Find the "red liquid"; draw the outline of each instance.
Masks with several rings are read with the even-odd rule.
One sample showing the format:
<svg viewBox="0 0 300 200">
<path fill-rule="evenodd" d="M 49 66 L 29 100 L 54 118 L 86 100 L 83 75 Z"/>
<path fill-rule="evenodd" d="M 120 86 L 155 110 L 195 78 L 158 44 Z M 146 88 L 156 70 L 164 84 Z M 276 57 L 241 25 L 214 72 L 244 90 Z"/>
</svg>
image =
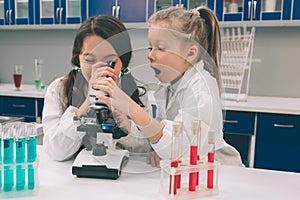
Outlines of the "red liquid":
<svg viewBox="0 0 300 200">
<path fill-rule="evenodd" d="M 196 189 L 196 187 L 198 183 L 198 175 L 199 173 L 197 172 L 193 172 L 189 174 L 189 191 L 195 191 Z M 190 164 L 192 165 L 196 165 L 198 160 L 198 146 L 194 145 L 193 144 L 190 148 Z"/>
<path fill-rule="evenodd" d="M 19 89 L 21 85 L 22 75 L 23 74 L 13 74 L 14 82 L 16 88 Z"/>
<path fill-rule="evenodd" d="M 173 194 L 176 195 L 177 193 L 177 189 L 181 188 L 180 187 L 181 181 L 181 175 L 177 174 L 179 175 L 175 175 L 174 178 L 174 183 Z M 171 163 L 171 167 L 178 167 L 178 164 L 182 161 L 178 160 L 173 161 Z M 169 194 L 173 193 L 172 192 L 172 176 L 170 175 L 169 191 Z"/>
<path fill-rule="evenodd" d="M 213 187 L 213 172 L 214 174 L 213 170 L 208 170 L 208 174 L 207 177 L 208 175 L 207 182 L 207 188 L 208 188 L 212 189 Z M 208 155 L 208 162 L 213 163 L 214 161 L 214 152 L 209 152 Z"/>
</svg>

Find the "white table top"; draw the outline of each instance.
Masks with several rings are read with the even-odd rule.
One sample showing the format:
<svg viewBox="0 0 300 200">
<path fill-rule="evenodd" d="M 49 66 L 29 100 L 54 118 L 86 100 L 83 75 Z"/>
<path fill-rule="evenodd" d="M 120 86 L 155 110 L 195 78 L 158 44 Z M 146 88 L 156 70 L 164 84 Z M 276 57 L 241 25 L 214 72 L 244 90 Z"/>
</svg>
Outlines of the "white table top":
<svg viewBox="0 0 300 200">
<path fill-rule="evenodd" d="M 49 199 L 68 199 L 77 200 L 87 199 L 85 200 L 100 199 L 112 200 L 121 199 L 151 199 L 155 200 L 159 199 L 160 170 L 155 169 L 147 173 L 135 173 L 123 172 L 118 180 L 111 180 L 84 178 L 78 178 L 72 175 L 71 171 L 72 161 L 60 162 L 51 161 L 43 152 L 38 154 L 40 158 L 39 171 L 39 185 L 34 193 L 26 193 L 22 195 L 22 199 L 38 200 Z M 237 167 L 225 166 L 221 166 L 219 173 L 219 195 L 208 197 L 202 199 L 239 200 L 244 199 L 266 200 L 264 199 L 280 200 L 284 199 L 293 200 L 299 199 L 300 193 L 300 173 L 294 173 L 265 170 Z M 14 192 L 11 196 L 19 198 L 18 193 Z M 128 169 L 133 167 L 131 162 Z M 150 169 L 145 167 L 146 170 Z"/>
<path fill-rule="evenodd" d="M 223 105 L 226 110 L 244 111 L 259 112 L 273 113 L 286 114 L 293 114 L 300 115 L 300 98 L 292 98 L 270 97 L 248 96 L 247 101 L 245 102 L 239 101 L 241 102 L 232 101 L 226 100 L 228 101 L 223 101 Z"/>
<path fill-rule="evenodd" d="M 45 93 L 46 89 L 42 90 L 36 90 L 34 85 L 26 84 L 21 84 L 20 90 L 19 91 L 15 90 L 15 86 L 12 84 L 5 83 L 1 83 L 0 86 L 0 96 L 5 96 L 20 97 L 39 98 L 44 98 Z"/>
</svg>

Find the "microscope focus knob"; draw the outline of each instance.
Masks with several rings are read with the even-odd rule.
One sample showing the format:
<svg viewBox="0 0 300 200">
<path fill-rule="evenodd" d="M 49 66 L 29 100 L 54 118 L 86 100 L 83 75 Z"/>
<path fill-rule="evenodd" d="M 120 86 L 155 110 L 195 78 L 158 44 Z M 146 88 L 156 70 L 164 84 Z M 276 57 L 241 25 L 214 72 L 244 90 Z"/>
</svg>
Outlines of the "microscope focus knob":
<svg viewBox="0 0 300 200">
<path fill-rule="evenodd" d="M 103 156 L 107 154 L 107 148 L 104 144 L 100 143 L 96 144 L 92 149 L 92 154 L 95 156 Z"/>
</svg>

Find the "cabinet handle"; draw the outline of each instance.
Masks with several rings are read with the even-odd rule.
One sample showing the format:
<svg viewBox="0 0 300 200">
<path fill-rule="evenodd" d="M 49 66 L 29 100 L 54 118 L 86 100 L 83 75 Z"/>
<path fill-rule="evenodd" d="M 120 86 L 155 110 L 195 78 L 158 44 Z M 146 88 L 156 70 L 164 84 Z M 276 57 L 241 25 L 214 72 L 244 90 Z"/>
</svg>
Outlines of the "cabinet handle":
<svg viewBox="0 0 300 200">
<path fill-rule="evenodd" d="M 13 104 L 12 107 L 19 108 L 25 108 L 25 105 L 19 104 Z"/>
<path fill-rule="evenodd" d="M 56 10 L 56 19 L 59 23 L 59 19 L 58 14 L 60 9 L 58 7 Z"/>
<path fill-rule="evenodd" d="M 272 126 L 279 128 L 294 128 L 294 125 L 288 125 L 276 124 L 276 123 Z"/>
<path fill-rule="evenodd" d="M 253 19 L 257 18 L 256 17 L 256 9 L 257 1 L 254 1 L 253 4 L 254 5 L 253 10 Z"/>
<path fill-rule="evenodd" d="M 6 13 L 6 23 L 9 23 L 9 10 L 7 10 Z"/>
<path fill-rule="evenodd" d="M 9 19 L 9 23 L 12 24 L 12 10 L 10 10 L 9 14 L 10 12 L 9 17 L 10 15 Z"/>
<path fill-rule="evenodd" d="M 116 9 L 116 18 L 120 19 L 119 18 L 120 6 L 117 6 Z"/>
<path fill-rule="evenodd" d="M 63 8 L 61 8 L 60 11 L 60 20 L 59 18 L 61 24 L 62 22 L 62 18 Z"/>
<path fill-rule="evenodd" d="M 252 18 L 251 17 L 251 1 L 248 1 L 248 19 Z"/>
<path fill-rule="evenodd" d="M 116 6 L 113 6 L 112 9 L 112 16 L 116 16 L 115 15 Z"/>
<path fill-rule="evenodd" d="M 238 120 L 223 120 L 224 123 L 236 123 L 234 124 L 238 123 Z"/>
</svg>

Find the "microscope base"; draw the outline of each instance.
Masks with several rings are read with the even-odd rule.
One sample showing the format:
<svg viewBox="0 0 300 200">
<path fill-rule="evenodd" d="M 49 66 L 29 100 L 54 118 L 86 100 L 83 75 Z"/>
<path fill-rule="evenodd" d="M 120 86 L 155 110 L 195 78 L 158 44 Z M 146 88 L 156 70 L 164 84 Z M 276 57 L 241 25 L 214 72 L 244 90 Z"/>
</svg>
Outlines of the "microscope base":
<svg viewBox="0 0 300 200">
<path fill-rule="evenodd" d="M 78 177 L 94 178 L 109 179 L 118 179 L 121 174 L 121 172 L 122 168 L 126 165 L 129 158 L 129 152 L 126 150 L 114 150 L 110 152 L 106 153 L 108 154 L 104 156 L 96 156 L 92 155 L 92 152 L 85 149 L 83 149 L 77 156 L 72 166 L 72 174 L 77 176 Z"/>
</svg>

